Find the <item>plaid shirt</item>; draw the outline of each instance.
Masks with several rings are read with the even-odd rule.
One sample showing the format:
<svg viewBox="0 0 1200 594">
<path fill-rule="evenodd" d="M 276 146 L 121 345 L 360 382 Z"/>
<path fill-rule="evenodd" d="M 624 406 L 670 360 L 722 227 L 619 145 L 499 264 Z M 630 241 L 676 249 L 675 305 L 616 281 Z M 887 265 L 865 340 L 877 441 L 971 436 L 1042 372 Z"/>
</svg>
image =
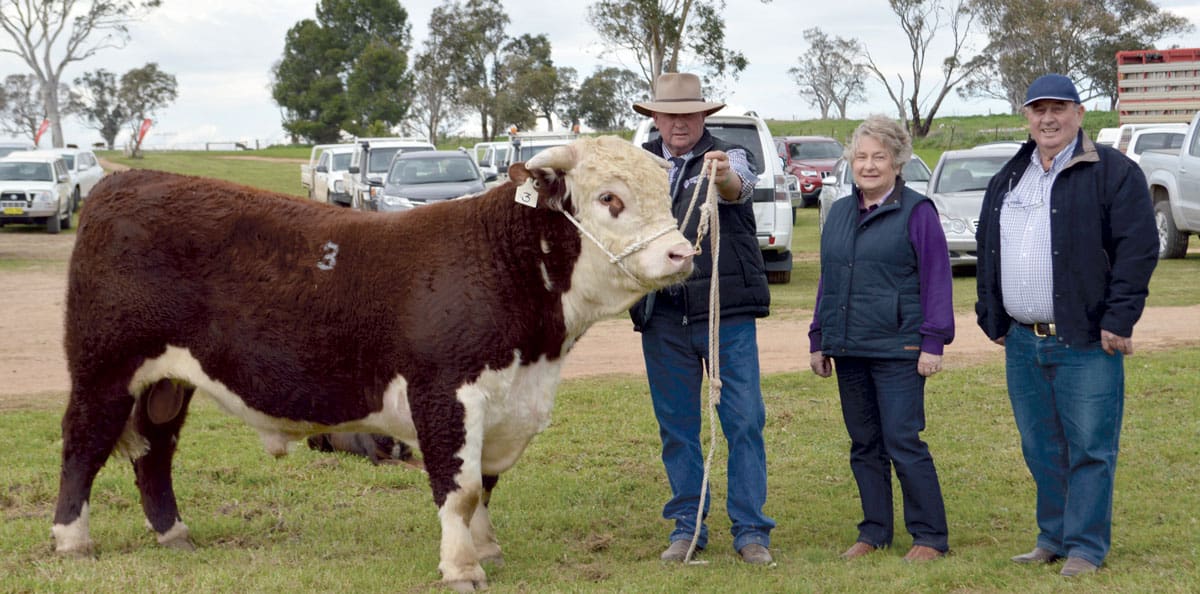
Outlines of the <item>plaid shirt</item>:
<svg viewBox="0 0 1200 594">
<path fill-rule="evenodd" d="M 1005 309 L 1012 318 L 1021 323 L 1029 324 L 1054 321 L 1053 292 L 1053 267 L 1051 253 L 1050 199 L 1051 189 L 1058 175 L 1071 159 L 1076 143 L 1072 143 L 1056 155 L 1049 170 L 1043 170 L 1038 150 L 1032 152 L 1029 164 L 1016 186 L 1005 195 L 1000 216 L 1001 258 L 1001 287 Z"/>
<path fill-rule="evenodd" d="M 741 190 L 737 201 L 718 200 L 718 204 L 741 204 L 750 199 L 758 179 L 750 167 L 745 150 L 740 148 L 727 151 L 730 169 L 739 175 L 742 182 Z M 682 165 L 694 156 L 691 151 L 677 157 L 670 154 L 665 142 L 662 145 L 662 157 L 671 162 L 672 166 L 668 173 L 669 186 L 675 188 L 676 178 Z M 692 186 L 699 180 L 698 176 L 684 181 L 684 188 L 692 192 Z"/>
</svg>

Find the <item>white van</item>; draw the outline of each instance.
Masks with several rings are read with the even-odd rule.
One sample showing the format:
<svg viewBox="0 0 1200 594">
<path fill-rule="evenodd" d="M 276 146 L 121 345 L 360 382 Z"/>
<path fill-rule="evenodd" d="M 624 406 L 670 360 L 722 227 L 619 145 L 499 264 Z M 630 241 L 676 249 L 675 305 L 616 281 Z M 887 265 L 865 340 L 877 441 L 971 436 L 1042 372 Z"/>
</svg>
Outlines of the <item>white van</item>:
<svg viewBox="0 0 1200 594">
<path fill-rule="evenodd" d="M 722 110 L 705 118 L 705 124 L 710 133 L 723 140 L 746 147 L 754 162 L 754 171 L 759 178 L 752 197 L 758 242 L 764 259 L 768 282 L 774 284 L 789 284 L 793 265 L 791 253 L 793 217 L 789 187 L 789 176 L 785 174 L 782 161 L 776 152 L 775 143 L 764 121 L 754 114 L 734 115 Z M 659 135 L 651 119 L 646 119 L 639 124 L 633 136 L 633 141 L 638 147 Z"/>
</svg>

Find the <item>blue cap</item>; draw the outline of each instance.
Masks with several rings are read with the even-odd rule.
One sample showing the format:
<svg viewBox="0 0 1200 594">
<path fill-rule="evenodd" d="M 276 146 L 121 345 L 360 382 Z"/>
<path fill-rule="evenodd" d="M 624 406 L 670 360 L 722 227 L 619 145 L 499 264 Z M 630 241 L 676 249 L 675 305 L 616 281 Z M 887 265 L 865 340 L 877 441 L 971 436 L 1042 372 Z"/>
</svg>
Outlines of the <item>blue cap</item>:
<svg viewBox="0 0 1200 594">
<path fill-rule="evenodd" d="M 1023 106 L 1027 106 L 1032 103 L 1039 100 L 1057 100 L 1081 103 L 1077 90 L 1070 78 L 1060 74 L 1047 74 L 1036 79 L 1028 88 Z"/>
</svg>

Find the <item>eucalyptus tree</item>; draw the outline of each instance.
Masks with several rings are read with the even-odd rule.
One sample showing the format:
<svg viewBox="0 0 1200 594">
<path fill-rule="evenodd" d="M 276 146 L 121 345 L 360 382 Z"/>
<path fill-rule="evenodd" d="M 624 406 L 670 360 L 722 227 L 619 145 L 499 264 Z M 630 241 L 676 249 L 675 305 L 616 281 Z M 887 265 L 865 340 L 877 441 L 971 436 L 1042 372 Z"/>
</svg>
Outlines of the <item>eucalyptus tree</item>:
<svg viewBox="0 0 1200 594">
<path fill-rule="evenodd" d="M 63 147 L 63 136 L 61 123 L 63 102 L 58 92 L 64 72 L 71 64 L 89 59 L 105 48 L 122 48 L 129 40 L 129 24 L 160 5 L 161 0 L 100 0 L 89 2 L 74 0 L 0 0 L 0 28 L 14 41 L 13 46 L 0 43 L 0 52 L 16 55 L 27 65 L 40 84 L 45 117 L 51 121 L 51 139 L 54 147 Z"/>
<path fill-rule="evenodd" d="M 648 87 L 652 88 L 659 74 L 678 71 L 685 58 L 698 62 L 705 70 L 706 78 L 718 79 L 727 76 L 735 78 L 747 67 L 748 61 L 742 53 L 726 45 L 723 15 L 726 9 L 726 0 L 598 0 L 588 7 L 588 20 L 609 48 L 632 53 Z M 765 4 L 771 0 L 759 0 Z"/>
</svg>

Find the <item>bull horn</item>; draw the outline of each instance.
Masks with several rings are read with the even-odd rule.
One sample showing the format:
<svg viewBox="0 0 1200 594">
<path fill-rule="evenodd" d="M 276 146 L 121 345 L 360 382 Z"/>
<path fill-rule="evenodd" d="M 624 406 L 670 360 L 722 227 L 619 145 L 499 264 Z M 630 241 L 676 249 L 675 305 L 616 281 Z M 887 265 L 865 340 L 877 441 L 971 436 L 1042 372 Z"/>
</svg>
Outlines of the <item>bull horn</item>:
<svg viewBox="0 0 1200 594">
<path fill-rule="evenodd" d="M 574 144 L 552 147 L 535 155 L 526 162 L 526 167 L 530 169 L 541 168 L 546 168 L 567 171 L 572 169 L 578 161 L 578 155 Z"/>
</svg>

